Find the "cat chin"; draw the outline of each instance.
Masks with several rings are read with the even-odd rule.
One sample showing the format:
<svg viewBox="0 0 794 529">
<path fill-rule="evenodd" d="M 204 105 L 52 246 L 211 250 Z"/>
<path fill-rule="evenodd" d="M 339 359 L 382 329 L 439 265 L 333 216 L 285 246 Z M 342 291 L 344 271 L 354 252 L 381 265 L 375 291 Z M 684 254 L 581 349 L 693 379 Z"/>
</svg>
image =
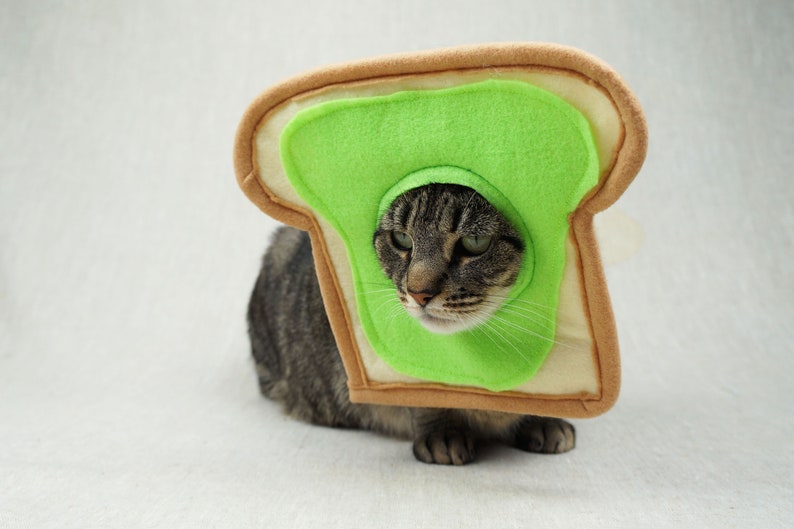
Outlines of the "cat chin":
<svg viewBox="0 0 794 529">
<path fill-rule="evenodd" d="M 444 319 L 435 317 L 428 314 L 423 314 L 417 318 L 422 326 L 428 330 L 436 334 L 451 334 L 469 329 L 475 326 L 475 324 L 465 321 Z"/>
</svg>

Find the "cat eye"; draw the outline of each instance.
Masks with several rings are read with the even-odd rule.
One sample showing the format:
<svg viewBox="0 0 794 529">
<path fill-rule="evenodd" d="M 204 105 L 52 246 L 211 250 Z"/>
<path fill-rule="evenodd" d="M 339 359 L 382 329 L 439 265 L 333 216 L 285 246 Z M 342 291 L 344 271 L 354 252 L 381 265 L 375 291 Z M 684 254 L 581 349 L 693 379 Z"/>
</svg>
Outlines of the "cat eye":
<svg viewBox="0 0 794 529">
<path fill-rule="evenodd" d="M 410 250 L 413 246 L 413 241 L 411 237 L 406 233 L 402 231 L 396 231 L 396 230 L 392 232 L 392 239 L 395 245 L 398 248 L 402 250 Z"/>
<path fill-rule="evenodd" d="M 462 237 L 460 241 L 461 245 L 466 252 L 472 255 L 481 255 L 490 247 L 492 238 L 491 236 L 477 235 L 468 235 Z"/>
</svg>

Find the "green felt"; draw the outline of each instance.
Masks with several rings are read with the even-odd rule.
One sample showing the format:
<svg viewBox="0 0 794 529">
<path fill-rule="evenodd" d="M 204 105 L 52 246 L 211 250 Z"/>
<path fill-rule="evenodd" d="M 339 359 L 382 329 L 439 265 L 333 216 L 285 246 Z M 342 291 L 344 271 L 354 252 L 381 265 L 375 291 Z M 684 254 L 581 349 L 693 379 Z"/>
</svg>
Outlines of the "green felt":
<svg viewBox="0 0 794 529">
<path fill-rule="evenodd" d="M 598 159 L 589 123 L 578 111 L 558 97 L 533 85 L 516 81 L 490 80 L 446 89 L 406 91 L 384 96 L 337 100 L 313 106 L 298 113 L 282 132 L 280 147 L 285 172 L 301 197 L 336 229 L 345 244 L 351 264 L 360 321 L 374 352 L 396 371 L 425 380 L 449 384 L 478 386 L 494 391 L 510 390 L 531 378 L 541 366 L 553 344 L 556 313 L 565 260 L 565 240 L 569 229 L 568 216 L 598 180 Z M 395 197 L 406 190 L 432 182 L 464 184 L 478 191 L 515 224 L 527 246 L 526 257 L 510 299 L 485 325 L 445 336 L 428 331 L 405 312 L 392 310 L 397 301 L 391 281 L 382 273 L 371 241 L 380 216 Z"/>
</svg>

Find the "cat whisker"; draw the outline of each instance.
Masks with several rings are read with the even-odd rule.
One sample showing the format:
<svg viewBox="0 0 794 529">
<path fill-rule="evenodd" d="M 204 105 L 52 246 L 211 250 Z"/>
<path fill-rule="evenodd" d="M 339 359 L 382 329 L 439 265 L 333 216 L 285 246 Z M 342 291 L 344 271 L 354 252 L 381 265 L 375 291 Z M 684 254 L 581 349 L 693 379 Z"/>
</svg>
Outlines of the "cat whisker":
<svg viewBox="0 0 794 529">
<path fill-rule="evenodd" d="M 502 324 L 521 331 L 526 334 L 529 334 L 535 337 L 549 342 L 557 346 L 574 349 L 575 346 L 549 337 L 527 328 L 524 328 L 510 321 L 495 315 L 490 316 L 493 320 Z"/>
<path fill-rule="evenodd" d="M 504 302 L 508 301 L 528 305 L 553 312 L 557 312 L 557 307 L 546 305 L 530 300 L 507 296 L 501 296 L 497 294 L 489 294 L 489 298 L 497 299 Z"/>
<path fill-rule="evenodd" d="M 495 346 L 498 351 L 504 354 L 509 354 L 494 338 L 487 330 L 491 330 L 489 325 L 488 325 L 487 321 L 478 322 L 478 326 L 474 329 L 481 333 L 489 339 Z"/>
<path fill-rule="evenodd" d="M 488 328 L 491 332 L 495 334 L 500 338 L 516 352 L 528 365 L 532 363 L 528 357 L 510 340 L 495 326 L 493 320 L 489 319 L 482 320 L 481 326 Z M 504 329 L 501 329 L 501 331 L 508 332 Z"/>
<path fill-rule="evenodd" d="M 372 314 L 374 315 L 384 308 L 389 307 L 389 305 L 393 303 L 397 308 L 402 308 L 402 305 L 397 297 L 388 296 L 383 300 L 380 303 L 376 308 L 372 310 Z M 392 310 L 396 307 L 392 306 L 390 310 Z"/>
<path fill-rule="evenodd" d="M 360 294 L 369 295 L 387 293 L 396 293 L 396 289 L 393 287 L 389 288 L 388 288 L 373 290 L 362 290 Z"/>
<path fill-rule="evenodd" d="M 380 321 L 384 322 L 387 328 L 403 313 L 405 313 L 401 304 L 395 299 L 396 303 L 391 305 L 387 302 L 380 305 L 376 310 L 372 311 L 372 315 L 375 316 L 380 311 L 384 311 L 377 317 Z"/>
<path fill-rule="evenodd" d="M 544 339 L 548 341 L 554 342 L 554 340 L 545 335 L 522 326 L 517 324 L 497 315 L 492 315 L 490 319 L 501 324 L 503 328 L 509 328 L 517 330 L 525 334 L 529 334 L 536 337 Z"/>
<path fill-rule="evenodd" d="M 392 324 L 396 321 L 402 316 L 407 316 L 407 315 L 402 304 L 398 302 L 398 304 L 391 307 L 385 315 L 384 320 L 386 323 L 387 327 Z"/>
<path fill-rule="evenodd" d="M 385 289 L 381 291 L 361 292 L 361 295 L 373 299 L 398 299 L 398 294 L 396 290 L 392 288 L 393 289 Z"/>
<path fill-rule="evenodd" d="M 508 304 L 516 308 L 529 311 L 533 311 L 537 314 L 551 315 L 557 312 L 556 308 L 541 305 L 541 304 L 518 298 L 504 297 L 489 295 L 487 299 L 493 299 L 499 302 L 499 303 Z"/>
<path fill-rule="evenodd" d="M 526 318 L 534 323 L 542 324 L 547 330 L 553 331 L 556 326 L 556 321 L 553 319 L 542 313 L 529 308 L 512 305 L 508 305 L 507 303 L 502 304 L 486 301 L 484 303 L 491 307 L 494 307 L 506 313 L 512 314 Z"/>
</svg>

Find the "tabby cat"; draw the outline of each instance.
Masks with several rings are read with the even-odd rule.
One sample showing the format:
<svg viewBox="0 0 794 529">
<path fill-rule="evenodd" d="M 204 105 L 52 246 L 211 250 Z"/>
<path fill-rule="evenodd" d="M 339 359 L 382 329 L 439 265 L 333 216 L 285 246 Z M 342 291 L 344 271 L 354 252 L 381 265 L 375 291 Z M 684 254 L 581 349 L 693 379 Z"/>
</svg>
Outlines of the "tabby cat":
<svg viewBox="0 0 794 529">
<path fill-rule="evenodd" d="M 278 230 L 265 257 L 251 297 L 248 312 L 249 334 L 262 394 L 284 405 L 286 412 L 299 419 L 325 426 L 367 429 L 413 440 L 413 453 L 418 460 L 428 463 L 461 465 L 473 461 L 478 442 L 499 441 L 530 452 L 561 453 L 574 448 L 575 428 L 561 419 L 472 410 L 393 407 L 349 402 L 346 377 L 323 305 L 307 233 L 286 226 Z M 430 184 L 400 194 L 383 216 L 372 241 L 384 272 L 394 283 L 396 295 L 405 310 L 432 332 L 449 333 L 476 326 L 497 309 L 517 277 L 525 246 L 514 227 L 484 198 L 469 187 L 446 184 Z"/>
</svg>

